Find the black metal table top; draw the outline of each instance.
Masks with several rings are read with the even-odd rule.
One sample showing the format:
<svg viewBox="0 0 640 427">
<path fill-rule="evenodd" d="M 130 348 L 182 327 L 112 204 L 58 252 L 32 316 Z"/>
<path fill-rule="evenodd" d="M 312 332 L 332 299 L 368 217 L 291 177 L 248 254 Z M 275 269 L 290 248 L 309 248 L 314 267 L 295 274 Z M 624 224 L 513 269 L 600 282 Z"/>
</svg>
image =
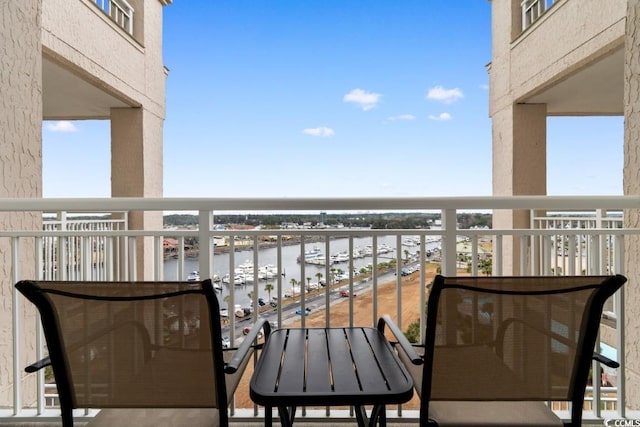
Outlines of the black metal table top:
<svg viewBox="0 0 640 427">
<path fill-rule="evenodd" d="M 376 328 L 354 327 L 339 328 L 316 328 L 278 329 L 271 334 L 262 351 L 250 383 L 250 394 L 255 403 L 269 407 L 288 407 L 318 405 L 323 406 L 337 405 L 344 406 L 381 405 L 406 402 L 413 397 L 413 383 L 410 376 L 383 335 Z"/>
</svg>

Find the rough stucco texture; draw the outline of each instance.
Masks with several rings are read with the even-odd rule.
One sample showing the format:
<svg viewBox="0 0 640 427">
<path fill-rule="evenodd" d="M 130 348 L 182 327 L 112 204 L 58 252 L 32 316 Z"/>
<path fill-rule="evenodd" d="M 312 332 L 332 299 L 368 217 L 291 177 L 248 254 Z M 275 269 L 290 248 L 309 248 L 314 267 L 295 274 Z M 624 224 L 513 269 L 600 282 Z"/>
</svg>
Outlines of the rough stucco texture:
<svg viewBox="0 0 640 427">
<path fill-rule="evenodd" d="M 41 121 L 42 113 L 41 90 L 41 57 L 39 19 L 39 1 L 4 2 L 0 2 L 0 44 L 2 53 L 0 57 L 0 140 L 0 162 L 2 169 L 0 176 L 0 197 L 40 197 Z"/>
<path fill-rule="evenodd" d="M 41 0 L 0 1 L 0 169 L 0 197 L 41 197 L 41 122 L 42 118 L 41 51 Z M 8 239 L 0 239 L 0 406 L 10 405 L 12 401 L 12 349 L 13 335 L 11 330 L 13 309 L 11 272 L 12 258 Z M 34 214 L 1 213 L 0 218 L 0 227 L 4 230 L 36 229 L 37 223 Z M 17 363 L 26 364 L 29 356 L 33 361 L 35 344 L 34 333 L 21 335 L 23 358 Z M 21 321 L 23 325 L 33 325 L 36 319 L 33 310 L 24 309 Z M 35 388 L 23 385 L 23 399 L 28 400 L 35 396 Z M 33 275 L 32 263 L 20 263 L 21 275 Z M 29 242 L 23 242 L 20 255 L 24 256 L 33 249 Z"/>
<path fill-rule="evenodd" d="M 640 39 L 639 35 L 640 4 L 639 0 L 630 0 L 628 4 L 625 51 L 625 85 L 624 98 L 625 112 L 624 155 L 625 162 L 624 169 L 624 195 L 640 195 Z M 627 404 L 629 408 L 636 410 L 640 409 L 640 290 L 637 285 L 640 278 L 640 239 L 636 237 L 626 238 L 625 245 L 625 274 L 629 280 L 625 287 L 625 352 Z M 625 221 L 627 227 L 638 227 L 640 223 L 640 212 L 636 210 L 631 210 L 626 213 Z"/>
</svg>

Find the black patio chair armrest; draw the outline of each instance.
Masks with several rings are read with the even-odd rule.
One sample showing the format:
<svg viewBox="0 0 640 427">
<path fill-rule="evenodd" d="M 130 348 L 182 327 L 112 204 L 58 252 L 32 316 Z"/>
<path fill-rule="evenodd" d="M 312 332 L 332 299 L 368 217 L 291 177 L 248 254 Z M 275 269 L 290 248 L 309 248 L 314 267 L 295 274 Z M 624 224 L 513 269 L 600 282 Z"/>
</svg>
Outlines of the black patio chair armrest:
<svg viewBox="0 0 640 427">
<path fill-rule="evenodd" d="M 44 358 L 27 366 L 25 369 L 26 374 L 27 373 L 31 373 L 36 372 L 41 369 L 43 368 L 51 365 L 51 361 L 49 357 L 48 356 Z"/>
<path fill-rule="evenodd" d="M 423 359 L 415 350 L 413 346 L 393 321 L 389 315 L 384 315 L 379 319 L 377 328 L 383 335 L 384 333 L 385 325 L 389 329 L 402 349 L 407 354 L 413 365 L 419 365 L 423 364 Z"/>
<path fill-rule="evenodd" d="M 592 358 L 597 361 L 604 364 L 605 365 L 612 368 L 617 368 L 620 366 L 619 362 L 613 360 L 599 353 L 594 352 Z"/>
<path fill-rule="evenodd" d="M 244 360 L 255 348 L 253 344 L 259 336 L 260 331 L 264 329 L 264 340 L 266 343 L 271 331 L 269 322 L 265 319 L 259 319 L 252 327 L 230 361 L 225 365 L 225 373 L 232 374 L 236 372 Z"/>
</svg>

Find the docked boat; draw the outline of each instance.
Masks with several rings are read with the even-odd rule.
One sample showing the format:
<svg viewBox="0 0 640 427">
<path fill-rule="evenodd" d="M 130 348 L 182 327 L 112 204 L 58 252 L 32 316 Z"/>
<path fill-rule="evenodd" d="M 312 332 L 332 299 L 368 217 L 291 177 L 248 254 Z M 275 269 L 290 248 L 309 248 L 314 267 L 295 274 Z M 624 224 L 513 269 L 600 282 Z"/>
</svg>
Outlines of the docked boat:
<svg viewBox="0 0 640 427">
<path fill-rule="evenodd" d="M 200 275 L 198 271 L 191 271 L 193 272 L 189 273 L 186 280 L 189 281 L 199 281 L 200 279 Z"/>
<path fill-rule="evenodd" d="M 310 250 L 306 250 L 304 254 L 304 261 L 307 262 L 319 256 L 321 252 L 320 248 L 317 246 Z M 297 259 L 298 263 L 302 262 L 302 258 L 300 255 Z"/>
<path fill-rule="evenodd" d="M 246 283 L 246 279 L 244 275 L 242 274 L 234 274 L 233 279 L 233 284 L 237 286 L 243 285 Z M 225 274 L 222 278 L 222 282 L 226 284 L 230 284 L 232 279 L 230 275 L 229 274 Z"/>
</svg>

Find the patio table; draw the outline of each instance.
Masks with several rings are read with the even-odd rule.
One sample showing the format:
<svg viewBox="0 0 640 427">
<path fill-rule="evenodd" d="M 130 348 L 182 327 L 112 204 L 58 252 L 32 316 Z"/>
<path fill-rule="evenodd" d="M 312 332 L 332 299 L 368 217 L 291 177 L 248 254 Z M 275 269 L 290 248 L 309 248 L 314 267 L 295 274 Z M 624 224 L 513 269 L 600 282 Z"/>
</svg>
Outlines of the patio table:
<svg viewBox="0 0 640 427">
<path fill-rule="evenodd" d="M 272 332 L 261 353 L 250 382 L 250 395 L 254 402 L 265 407 L 265 425 L 271 425 L 271 408 L 278 407 L 282 426 L 291 426 L 294 420 L 296 408 L 300 406 L 353 406 L 359 426 L 373 426 L 379 421 L 380 425 L 386 425 L 385 404 L 405 403 L 413 397 L 413 381 L 387 340 L 377 329 L 365 327 L 346 327 L 342 328 L 290 328 L 278 329 Z M 364 405 L 373 405 L 370 417 L 366 414 Z"/>
</svg>

